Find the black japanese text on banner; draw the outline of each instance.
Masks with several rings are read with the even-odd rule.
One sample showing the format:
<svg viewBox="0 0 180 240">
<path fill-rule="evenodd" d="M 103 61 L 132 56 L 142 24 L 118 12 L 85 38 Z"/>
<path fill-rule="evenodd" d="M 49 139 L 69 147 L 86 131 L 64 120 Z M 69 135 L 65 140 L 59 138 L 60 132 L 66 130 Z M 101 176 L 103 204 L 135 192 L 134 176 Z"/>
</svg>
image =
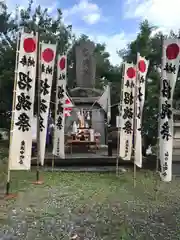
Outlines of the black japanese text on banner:
<svg viewBox="0 0 180 240">
<path fill-rule="evenodd" d="M 65 102 L 66 91 L 67 73 L 67 57 L 58 55 L 57 74 L 56 94 L 56 104 L 55 121 L 54 138 L 53 155 L 58 156 L 61 158 L 64 158 L 65 156 L 64 134 L 65 116 L 64 112 Z"/>
<path fill-rule="evenodd" d="M 16 94 L 14 114 L 14 119 L 11 143 L 10 147 L 9 162 L 9 170 L 29 170 L 31 166 L 32 137 L 32 129 L 33 111 L 35 88 L 36 69 L 37 55 L 37 36 L 35 37 L 33 33 L 29 34 L 30 33 L 22 33 L 21 36 L 19 54 L 17 68 L 17 79 Z"/>
<path fill-rule="evenodd" d="M 120 131 L 120 137 L 119 156 L 124 160 L 130 160 L 131 158 L 132 149 L 133 135 L 134 112 L 134 104 L 135 90 L 135 86 L 136 74 L 135 67 L 133 64 L 125 63 L 124 74 L 123 92 L 122 107 L 122 113 L 120 117 L 121 128 Z"/>
<path fill-rule="evenodd" d="M 56 46 L 57 45 L 53 44 L 40 43 L 41 69 L 41 89 L 40 93 L 41 98 L 40 109 L 40 158 L 41 165 L 44 165 L 44 159 L 45 151 L 46 139 L 47 129 L 49 110 L 50 104 L 51 90 L 53 77 L 55 60 L 56 52 Z"/>
<path fill-rule="evenodd" d="M 136 110 L 136 114 L 135 118 L 136 122 L 134 131 L 135 133 L 135 152 L 134 157 L 135 157 L 134 161 L 135 163 L 138 167 L 142 167 L 142 136 L 141 132 L 142 116 L 145 98 L 145 87 L 147 71 L 148 71 L 149 61 L 147 60 L 143 57 L 142 58 L 138 52 L 137 57 L 137 65 L 136 70 L 137 68 L 136 89 L 136 100 L 135 104 Z"/>
<path fill-rule="evenodd" d="M 172 107 L 173 95 L 178 73 L 179 68 L 180 54 L 180 48 L 179 50 L 180 43 L 180 39 L 168 39 L 163 42 L 162 65 L 162 75 L 160 93 L 161 104 L 160 105 L 160 127 L 159 131 L 160 152 L 161 172 L 161 176 L 162 180 L 168 182 L 172 180 L 172 159 L 173 137 L 173 118 Z"/>
</svg>

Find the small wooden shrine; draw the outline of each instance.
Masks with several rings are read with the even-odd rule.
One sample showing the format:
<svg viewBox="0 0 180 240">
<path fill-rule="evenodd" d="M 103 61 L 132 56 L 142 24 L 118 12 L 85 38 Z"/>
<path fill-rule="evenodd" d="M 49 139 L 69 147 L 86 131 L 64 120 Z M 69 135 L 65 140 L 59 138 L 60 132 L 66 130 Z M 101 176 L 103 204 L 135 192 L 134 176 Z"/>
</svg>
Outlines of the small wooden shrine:
<svg viewBox="0 0 180 240">
<path fill-rule="evenodd" d="M 86 149 L 88 151 L 93 149 L 94 150 L 99 149 L 100 139 L 99 141 L 100 135 L 100 133 L 96 132 L 95 131 L 92 127 L 92 120 L 89 112 L 85 112 L 82 108 L 79 112 L 77 112 L 78 117 L 78 121 L 73 121 L 72 128 L 68 135 L 67 143 L 71 146 L 71 153 L 72 151 L 72 147 L 75 146 L 77 151 L 77 147 L 81 147 L 81 151 Z"/>
</svg>

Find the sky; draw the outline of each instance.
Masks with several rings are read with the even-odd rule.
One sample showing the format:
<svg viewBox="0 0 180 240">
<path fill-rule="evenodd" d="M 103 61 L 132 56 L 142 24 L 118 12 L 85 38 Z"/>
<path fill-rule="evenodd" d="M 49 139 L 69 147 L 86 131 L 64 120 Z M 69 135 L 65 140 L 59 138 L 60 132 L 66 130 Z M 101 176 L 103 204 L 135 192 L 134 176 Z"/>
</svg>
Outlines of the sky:
<svg viewBox="0 0 180 240">
<path fill-rule="evenodd" d="M 112 0 L 110 1 L 100 0 L 34 0 L 34 4 L 43 6 L 48 8 L 51 15 L 55 17 L 57 8 L 61 9 L 63 13 L 63 20 L 65 24 L 72 24 L 74 33 L 78 36 L 82 34 L 88 35 L 93 41 L 106 44 L 106 49 L 110 54 L 110 60 L 113 65 L 119 65 L 121 61 L 120 57 L 117 55 L 117 51 L 126 47 L 129 42 L 135 38 L 139 29 L 139 25 L 143 20 L 148 19 L 150 23 L 158 27 L 158 29 L 166 33 L 171 29 L 177 31 L 180 27 L 180 0 Z M 10 0 L 4 0 L 8 6 L 10 12 L 15 10 L 15 4 L 17 4 L 21 7 L 25 7 L 24 3 L 29 1 L 18 0 L 16 1 Z"/>
</svg>

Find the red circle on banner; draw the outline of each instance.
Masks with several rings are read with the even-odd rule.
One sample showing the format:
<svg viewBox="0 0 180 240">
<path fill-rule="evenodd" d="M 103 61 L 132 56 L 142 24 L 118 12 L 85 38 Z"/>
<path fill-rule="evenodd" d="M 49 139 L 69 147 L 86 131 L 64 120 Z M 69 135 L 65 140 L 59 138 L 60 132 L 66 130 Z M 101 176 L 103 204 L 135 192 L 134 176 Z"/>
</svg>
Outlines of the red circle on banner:
<svg viewBox="0 0 180 240">
<path fill-rule="evenodd" d="M 168 59 L 168 60 L 172 60 L 176 59 L 180 51 L 179 46 L 175 43 L 171 43 L 173 44 L 168 45 L 166 49 L 166 55 Z"/>
<path fill-rule="evenodd" d="M 32 38 L 26 38 L 25 40 L 24 38 L 23 47 L 25 52 L 27 53 L 31 53 L 35 51 L 36 47 L 36 43 L 34 39 Z"/>
<path fill-rule="evenodd" d="M 146 64 L 144 60 L 140 60 L 138 64 L 138 68 L 141 73 L 144 73 L 146 70 Z"/>
<path fill-rule="evenodd" d="M 135 74 L 135 69 L 133 67 L 129 67 L 131 68 L 128 68 L 126 73 L 129 79 L 130 78 L 134 78 L 136 73 Z"/>
<path fill-rule="evenodd" d="M 64 70 L 66 66 L 66 61 L 65 57 L 62 57 L 59 62 L 59 66 L 61 70 Z"/>
<path fill-rule="evenodd" d="M 54 58 L 54 51 L 52 49 L 48 48 L 46 49 L 42 52 L 42 57 L 44 61 L 48 63 L 52 61 Z"/>
</svg>

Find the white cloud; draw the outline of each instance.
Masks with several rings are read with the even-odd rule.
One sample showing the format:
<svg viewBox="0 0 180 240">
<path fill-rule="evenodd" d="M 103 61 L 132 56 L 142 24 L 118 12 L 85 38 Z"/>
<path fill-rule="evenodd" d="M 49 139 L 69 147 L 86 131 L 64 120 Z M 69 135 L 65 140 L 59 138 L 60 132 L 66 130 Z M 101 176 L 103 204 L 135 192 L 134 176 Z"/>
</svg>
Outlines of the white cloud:
<svg viewBox="0 0 180 240">
<path fill-rule="evenodd" d="M 89 14 L 83 17 L 84 21 L 92 25 L 93 24 L 94 24 L 99 21 L 101 16 L 100 15 L 99 13 L 91 13 L 93 14 Z"/>
<path fill-rule="evenodd" d="M 123 49 L 127 44 L 130 40 L 130 36 L 126 36 L 124 33 L 121 33 L 113 35 L 107 36 L 109 35 L 104 35 L 90 36 L 91 39 L 98 43 L 105 43 L 106 45 L 106 49 L 107 51 L 110 55 L 110 62 L 114 65 L 119 65 L 122 61 L 122 59 L 118 56 L 117 51 Z"/>
<path fill-rule="evenodd" d="M 99 43 L 105 43 L 106 45 L 106 49 L 110 54 L 110 59 L 111 63 L 115 65 L 119 65 L 120 64 L 122 60 L 121 59 L 117 54 L 117 50 L 119 50 L 125 47 L 128 42 L 132 40 L 134 36 L 132 35 L 127 35 L 124 33 L 119 33 L 112 35 L 105 35 L 98 33 L 93 33 L 89 36 L 89 32 L 88 28 L 86 29 L 76 29 L 73 27 L 73 31 L 77 36 L 82 34 L 86 34 L 90 37 L 91 40 L 96 42 Z M 88 0 L 79 0 L 81 1 L 77 4 L 68 9 L 63 10 L 63 16 L 65 19 L 65 23 L 71 24 L 74 25 L 73 22 L 73 16 L 78 17 L 80 16 L 83 20 L 89 24 L 93 24 L 96 23 L 101 20 L 102 21 L 106 21 L 106 20 L 102 15 L 101 10 L 98 5 Z M 49 0 L 35 0 L 33 5 L 35 6 L 39 4 L 44 8 L 44 7 L 48 7 L 49 13 L 53 12 L 57 7 L 57 3 L 59 3 L 55 0 L 49 2 Z M 6 0 L 9 10 L 14 12 L 15 8 L 15 3 L 11 0 Z M 23 2 L 23 0 L 17 0 L 16 3 L 17 4 L 22 8 L 23 8 L 27 7 L 28 3 L 29 2 Z"/>
<path fill-rule="evenodd" d="M 101 17 L 102 17 L 101 10 L 98 5 L 87 0 L 79 0 L 81 1 L 77 4 L 76 4 L 70 8 L 66 9 L 63 10 L 63 16 L 65 20 L 70 17 L 74 16 L 79 17 L 87 23 L 90 24 L 94 24 L 100 21 Z"/>
<path fill-rule="evenodd" d="M 166 31 L 172 29 L 176 31 L 180 28 L 180 16 L 179 12 L 180 6 L 180 0 L 169 0 L 171 1 L 165 0 L 128 0 L 125 7 L 125 13 L 126 11 L 125 17 L 130 18 L 139 18 L 142 20 L 147 19 L 153 24 L 161 28 L 161 29 Z"/>
</svg>

